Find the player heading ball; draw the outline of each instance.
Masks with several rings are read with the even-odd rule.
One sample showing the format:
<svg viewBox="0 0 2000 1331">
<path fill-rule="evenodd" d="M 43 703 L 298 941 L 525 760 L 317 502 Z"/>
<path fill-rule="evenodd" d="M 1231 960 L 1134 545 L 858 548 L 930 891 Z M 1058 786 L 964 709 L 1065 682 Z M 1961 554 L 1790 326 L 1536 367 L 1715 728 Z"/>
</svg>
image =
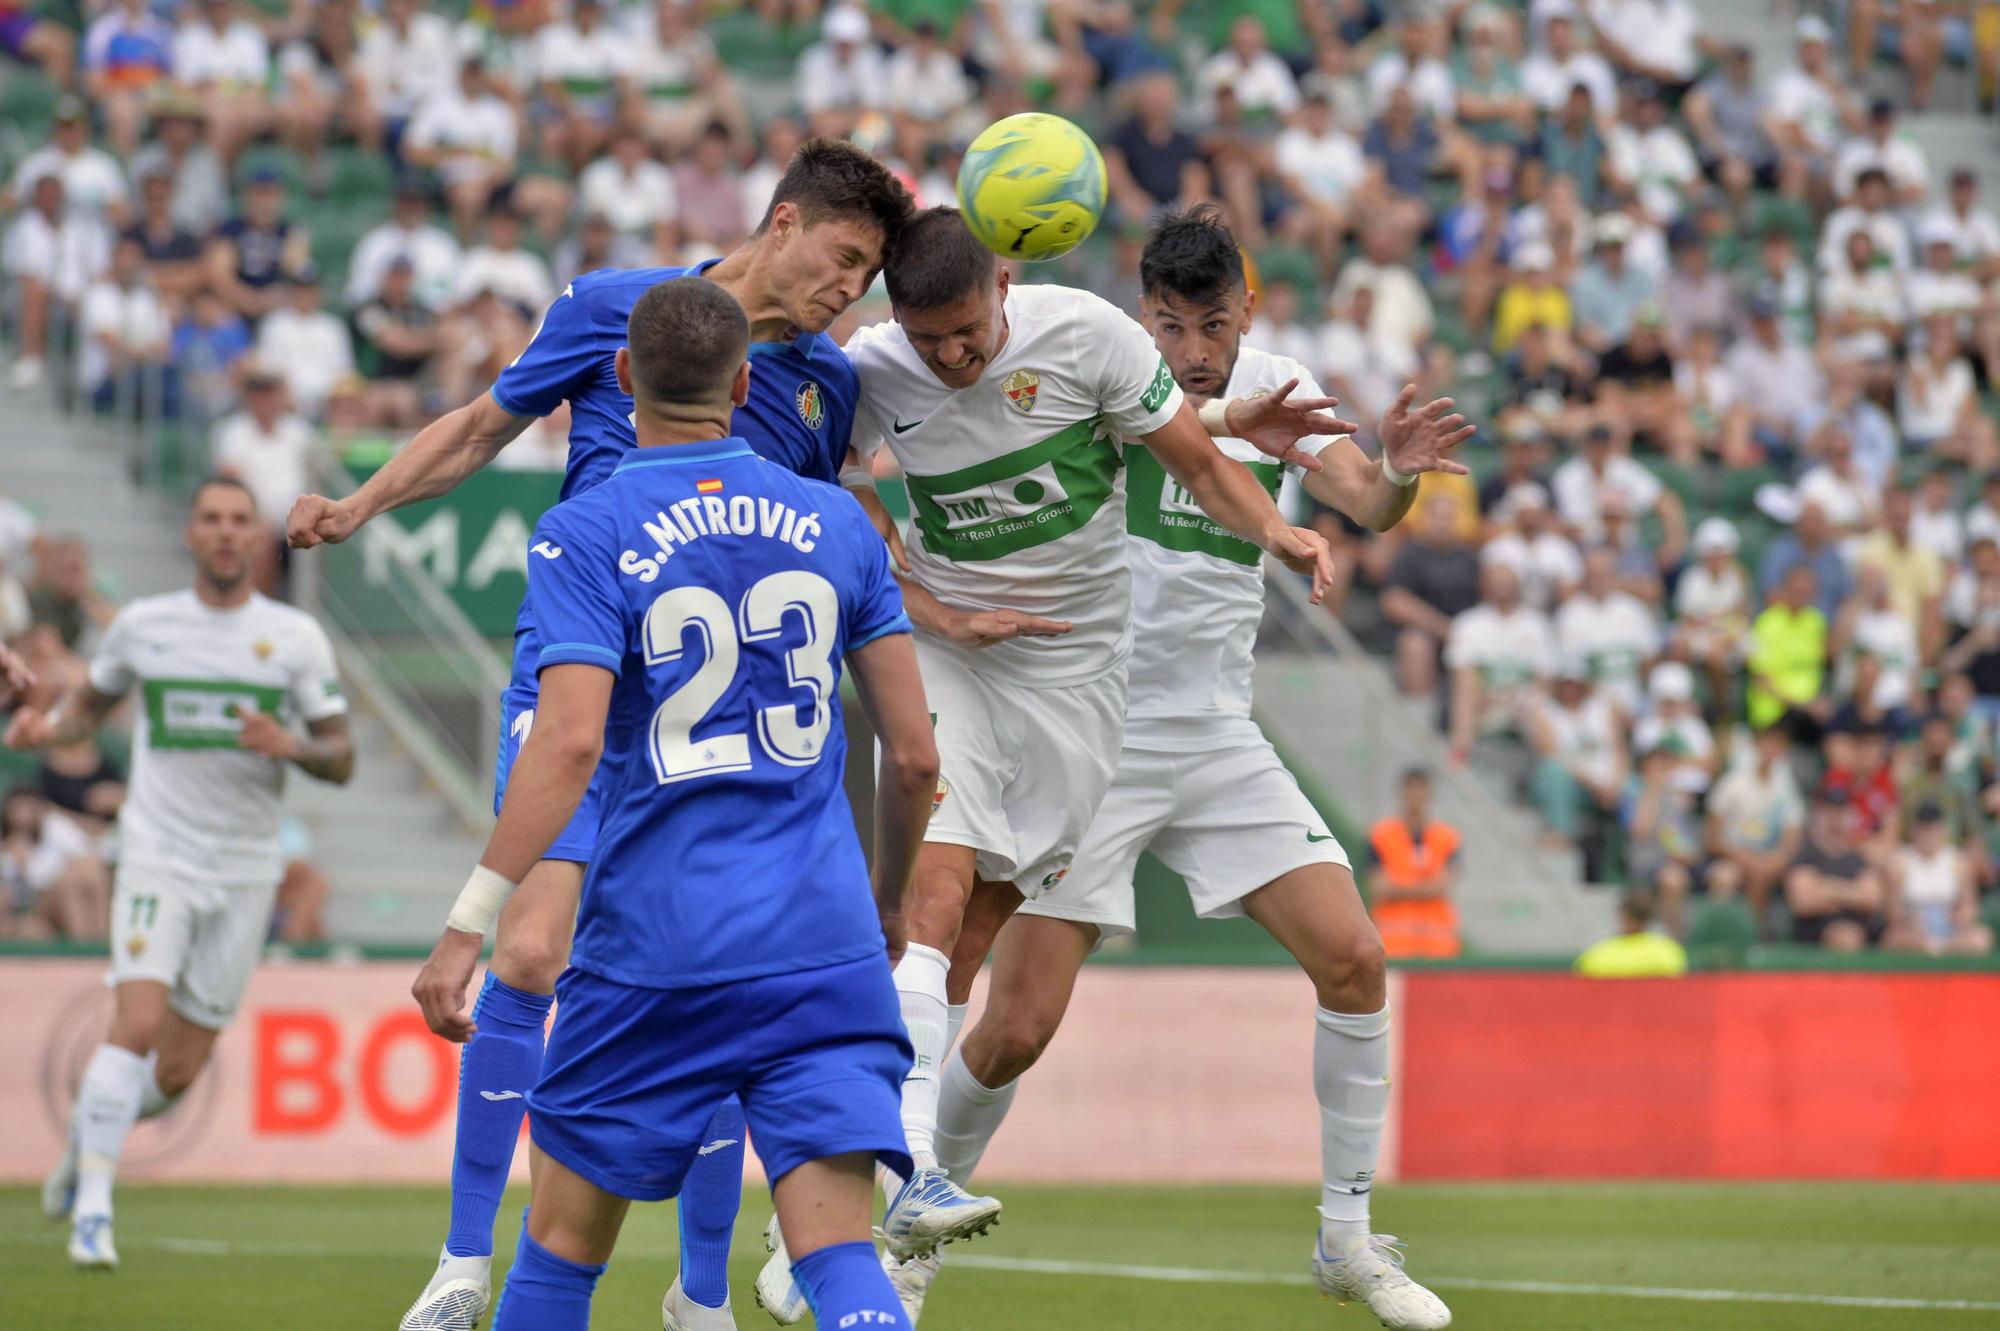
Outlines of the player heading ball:
<svg viewBox="0 0 2000 1331">
<path fill-rule="evenodd" d="M 655 285 L 635 303 L 615 373 L 634 400 L 637 447 L 601 485 L 552 509 L 537 527 L 527 597 L 541 631 L 539 707 L 492 836 L 415 991 L 433 1030 L 461 1041 L 472 1032 L 463 1004 L 483 935 L 515 886 L 565 827 L 602 759 L 608 772 L 602 817 L 543 1073 L 528 1097 L 537 1176 L 515 1263 L 497 1313 L 495 1331 L 568 1331 L 588 1325 L 590 1299 L 630 1200 L 661 1200 L 677 1193 L 718 1106 L 738 1095 L 767 1173 L 796 1274 L 822 1325 L 902 1325 L 903 1317 L 869 1239 L 874 1166 L 910 1169 L 897 1101 L 911 1058 L 889 966 L 903 951 L 902 906 L 937 780 L 937 759 L 908 621 L 883 542 L 850 494 L 763 461 L 729 427 L 749 391 L 749 325 L 738 302 L 706 279 L 682 278 Z M 844 660 L 881 742 L 875 869 L 871 884 L 844 793 L 839 677 Z M 726 517 L 742 499 L 760 515 L 787 512 L 820 526 L 809 551 L 761 520 L 744 531 Z M 653 545 L 647 528 L 683 536 L 650 579 L 621 567 L 626 552 Z"/>
</svg>

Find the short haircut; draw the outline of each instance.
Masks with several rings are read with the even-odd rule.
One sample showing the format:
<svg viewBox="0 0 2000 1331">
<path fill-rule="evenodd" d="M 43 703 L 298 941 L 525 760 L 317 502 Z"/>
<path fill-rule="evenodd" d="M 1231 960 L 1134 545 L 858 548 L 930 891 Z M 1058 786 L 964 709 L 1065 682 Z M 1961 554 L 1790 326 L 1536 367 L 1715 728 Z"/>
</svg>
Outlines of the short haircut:
<svg viewBox="0 0 2000 1331">
<path fill-rule="evenodd" d="M 737 371 L 747 357 L 750 335 L 748 319 L 736 299 L 714 283 L 700 277 L 683 277 L 655 284 L 637 300 L 628 321 L 627 342 L 629 368 L 636 397 L 650 405 L 709 403 L 727 397 Z"/>
<path fill-rule="evenodd" d="M 1202 203 L 1188 209 L 1165 213 L 1152 225 L 1139 263 L 1143 294 L 1152 299 L 1170 297 L 1194 303 L 1217 303 L 1228 292 L 1244 287 L 1247 278 L 1237 241 L 1216 204 Z"/>
<path fill-rule="evenodd" d="M 1405 785 L 1416 783 L 1430 784 L 1433 778 L 1430 769 L 1421 765 L 1405 768 L 1401 775 L 1401 783 Z"/>
<path fill-rule="evenodd" d="M 1888 173 L 1882 167 L 1867 167 L 1856 174 L 1855 185 L 1857 189 L 1872 183 L 1887 186 L 1891 183 Z"/>
<path fill-rule="evenodd" d="M 256 505 L 254 493 L 245 482 L 234 476 L 218 474 L 210 474 L 202 479 L 195 487 L 190 497 L 189 504 L 190 513 L 197 508 L 208 491 L 217 488 L 223 488 L 239 492 L 251 503 L 252 509 L 256 510 Z"/>
<path fill-rule="evenodd" d="M 918 212 L 905 224 L 883 273 L 890 301 L 896 309 L 923 311 L 945 307 L 994 284 L 998 258 L 976 239 L 956 208 L 940 206 Z"/>
<path fill-rule="evenodd" d="M 851 220 L 871 224 L 883 231 L 886 243 L 892 245 L 915 205 L 907 188 L 881 163 L 862 149 L 846 141 L 822 137 L 807 140 L 795 153 L 778 182 L 755 233 L 761 235 L 769 227 L 778 203 L 792 203 L 807 226 L 830 220 Z"/>
</svg>

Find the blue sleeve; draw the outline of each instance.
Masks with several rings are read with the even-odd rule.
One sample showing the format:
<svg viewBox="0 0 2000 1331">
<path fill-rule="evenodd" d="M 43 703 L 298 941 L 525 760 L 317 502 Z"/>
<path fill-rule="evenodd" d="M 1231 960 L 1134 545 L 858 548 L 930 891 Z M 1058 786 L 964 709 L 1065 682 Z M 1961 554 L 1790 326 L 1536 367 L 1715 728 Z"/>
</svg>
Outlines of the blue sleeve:
<svg viewBox="0 0 2000 1331">
<path fill-rule="evenodd" d="M 573 282 L 551 304 L 527 347 L 499 376 L 491 390 L 494 399 L 509 414 L 522 417 L 545 417 L 571 396 L 598 366 L 601 352 L 591 315 L 588 289 L 579 295 Z"/>
<path fill-rule="evenodd" d="M 616 581 L 616 553 L 613 542 L 563 504 L 549 511 L 535 529 L 528 560 L 528 603 L 543 646 L 535 663 L 536 672 L 556 664 L 577 663 L 599 666 L 616 675 L 621 671 L 627 639 L 626 614 Z"/>
<path fill-rule="evenodd" d="M 853 498 L 841 491 L 844 518 L 857 556 L 853 562 L 857 573 L 850 586 L 842 589 L 845 648 L 849 653 L 885 635 L 914 632 L 906 613 L 900 589 L 891 569 L 886 545 Z"/>
</svg>

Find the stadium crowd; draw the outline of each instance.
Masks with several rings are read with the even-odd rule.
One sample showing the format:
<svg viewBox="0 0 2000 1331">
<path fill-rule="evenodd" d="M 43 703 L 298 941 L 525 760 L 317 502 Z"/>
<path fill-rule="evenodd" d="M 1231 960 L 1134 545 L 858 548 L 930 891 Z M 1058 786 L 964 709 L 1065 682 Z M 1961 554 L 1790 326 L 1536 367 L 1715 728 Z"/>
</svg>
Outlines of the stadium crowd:
<svg viewBox="0 0 2000 1331">
<path fill-rule="evenodd" d="M 1413 6 L 1181 0 L 763 0 L 705 10 L 679 0 L 481 0 L 466 10 L 389 0 L 250 5 L 238 0 L 96 0 L 79 32 L 0 4 L 0 45 L 56 87 L 45 142 L 23 144 L 0 201 L 14 387 L 48 382 L 97 408 L 195 421 L 276 522 L 306 483 L 307 456 L 323 433 L 409 430 L 480 392 L 528 340 L 541 309 L 577 272 L 723 253 L 755 227 L 779 169 L 806 134 L 848 135 L 894 164 L 925 203 L 948 201 L 964 145 L 992 118 L 1040 105 L 1073 117 L 1103 145 L 1111 194 L 1101 239 L 1047 271 L 1133 308 L 1146 221 L 1165 206 L 1220 198 L 1259 273 L 1255 343 L 1304 363 L 1358 420 L 1374 420 L 1406 380 L 1456 395 L 1491 427 L 1470 456 L 1478 479 L 1431 477 L 1409 522 L 1378 538 L 1321 517 L 1352 580 L 1334 600 L 1416 699 L 1432 700 L 1453 752 L 1533 804 L 1553 841 L 1580 844 L 1591 879 L 1645 884 L 1673 933 L 1731 916 L 1757 936 L 1940 952 L 1990 948 L 1980 892 L 2000 879 L 2000 448 L 1989 379 L 2000 360 L 2000 228 L 1966 165 L 1929 161 L 1898 120 L 1956 59 L 1991 93 L 2000 27 L 1930 6 L 1848 5 L 1843 33 L 1807 12 L 1781 69 L 1704 37 L 1686 0 L 1565 0 Z M 58 679 L 100 614 L 81 548 L 42 536 L 10 545 L 0 611 Z M 87 832 L 115 798 L 115 772 L 93 751 L 36 780 L 44 805 L 8 800 L 9 865 L 32 861 L 50 800 Z M 102 913 L 102 870 L 76 855 L 39 899 Z M 509 454 L 560 460 L 565 423 L 555 419 Z M 1893 38 L 1908 77 L 1870 63 Z"/>
</svg>

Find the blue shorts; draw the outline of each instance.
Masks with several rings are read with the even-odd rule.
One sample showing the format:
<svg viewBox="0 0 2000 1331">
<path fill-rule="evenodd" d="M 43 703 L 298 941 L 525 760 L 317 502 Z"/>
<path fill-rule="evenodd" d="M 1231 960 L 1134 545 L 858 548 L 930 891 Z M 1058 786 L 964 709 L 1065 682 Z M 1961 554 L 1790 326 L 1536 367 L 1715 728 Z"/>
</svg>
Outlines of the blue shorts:
<svg viewBox="0 0 2000 1331">
<path fill-rule="evenodd" d="M 900 1113 L 902 1083 L 914 1060 L 885 955 L 833 966 L 696 988 L 654 989 L 627 986 L 572 968 L 557 984 L 558 1009 L 540 1080 L 527 1098 L 534 1144 L 586 1180 L 617 1196 L 649 1202 L 675 1196 L 704 1141 L 704 1131 L 715 1110 L 731 1095 L 741 1096 L 751 1140 L 772 1183 L 806 1162 L 854 1152 L 869 1152 L 901 1174 L 911 1169 Z"/>
<path fill-rule="evenodd" d="M 503 801 L 511 769 L 531 728 L 538 695 L 533 676 L 524 687 L 518 676 L 502 693 L 501 722 L 495 771 L 494 812 L 498 813 Z M 603 791 L 610 765 L 601 762 L 577 810 L 543 858 L 587 864 L 591 861 L 599 834 Z"/>
</svg>

